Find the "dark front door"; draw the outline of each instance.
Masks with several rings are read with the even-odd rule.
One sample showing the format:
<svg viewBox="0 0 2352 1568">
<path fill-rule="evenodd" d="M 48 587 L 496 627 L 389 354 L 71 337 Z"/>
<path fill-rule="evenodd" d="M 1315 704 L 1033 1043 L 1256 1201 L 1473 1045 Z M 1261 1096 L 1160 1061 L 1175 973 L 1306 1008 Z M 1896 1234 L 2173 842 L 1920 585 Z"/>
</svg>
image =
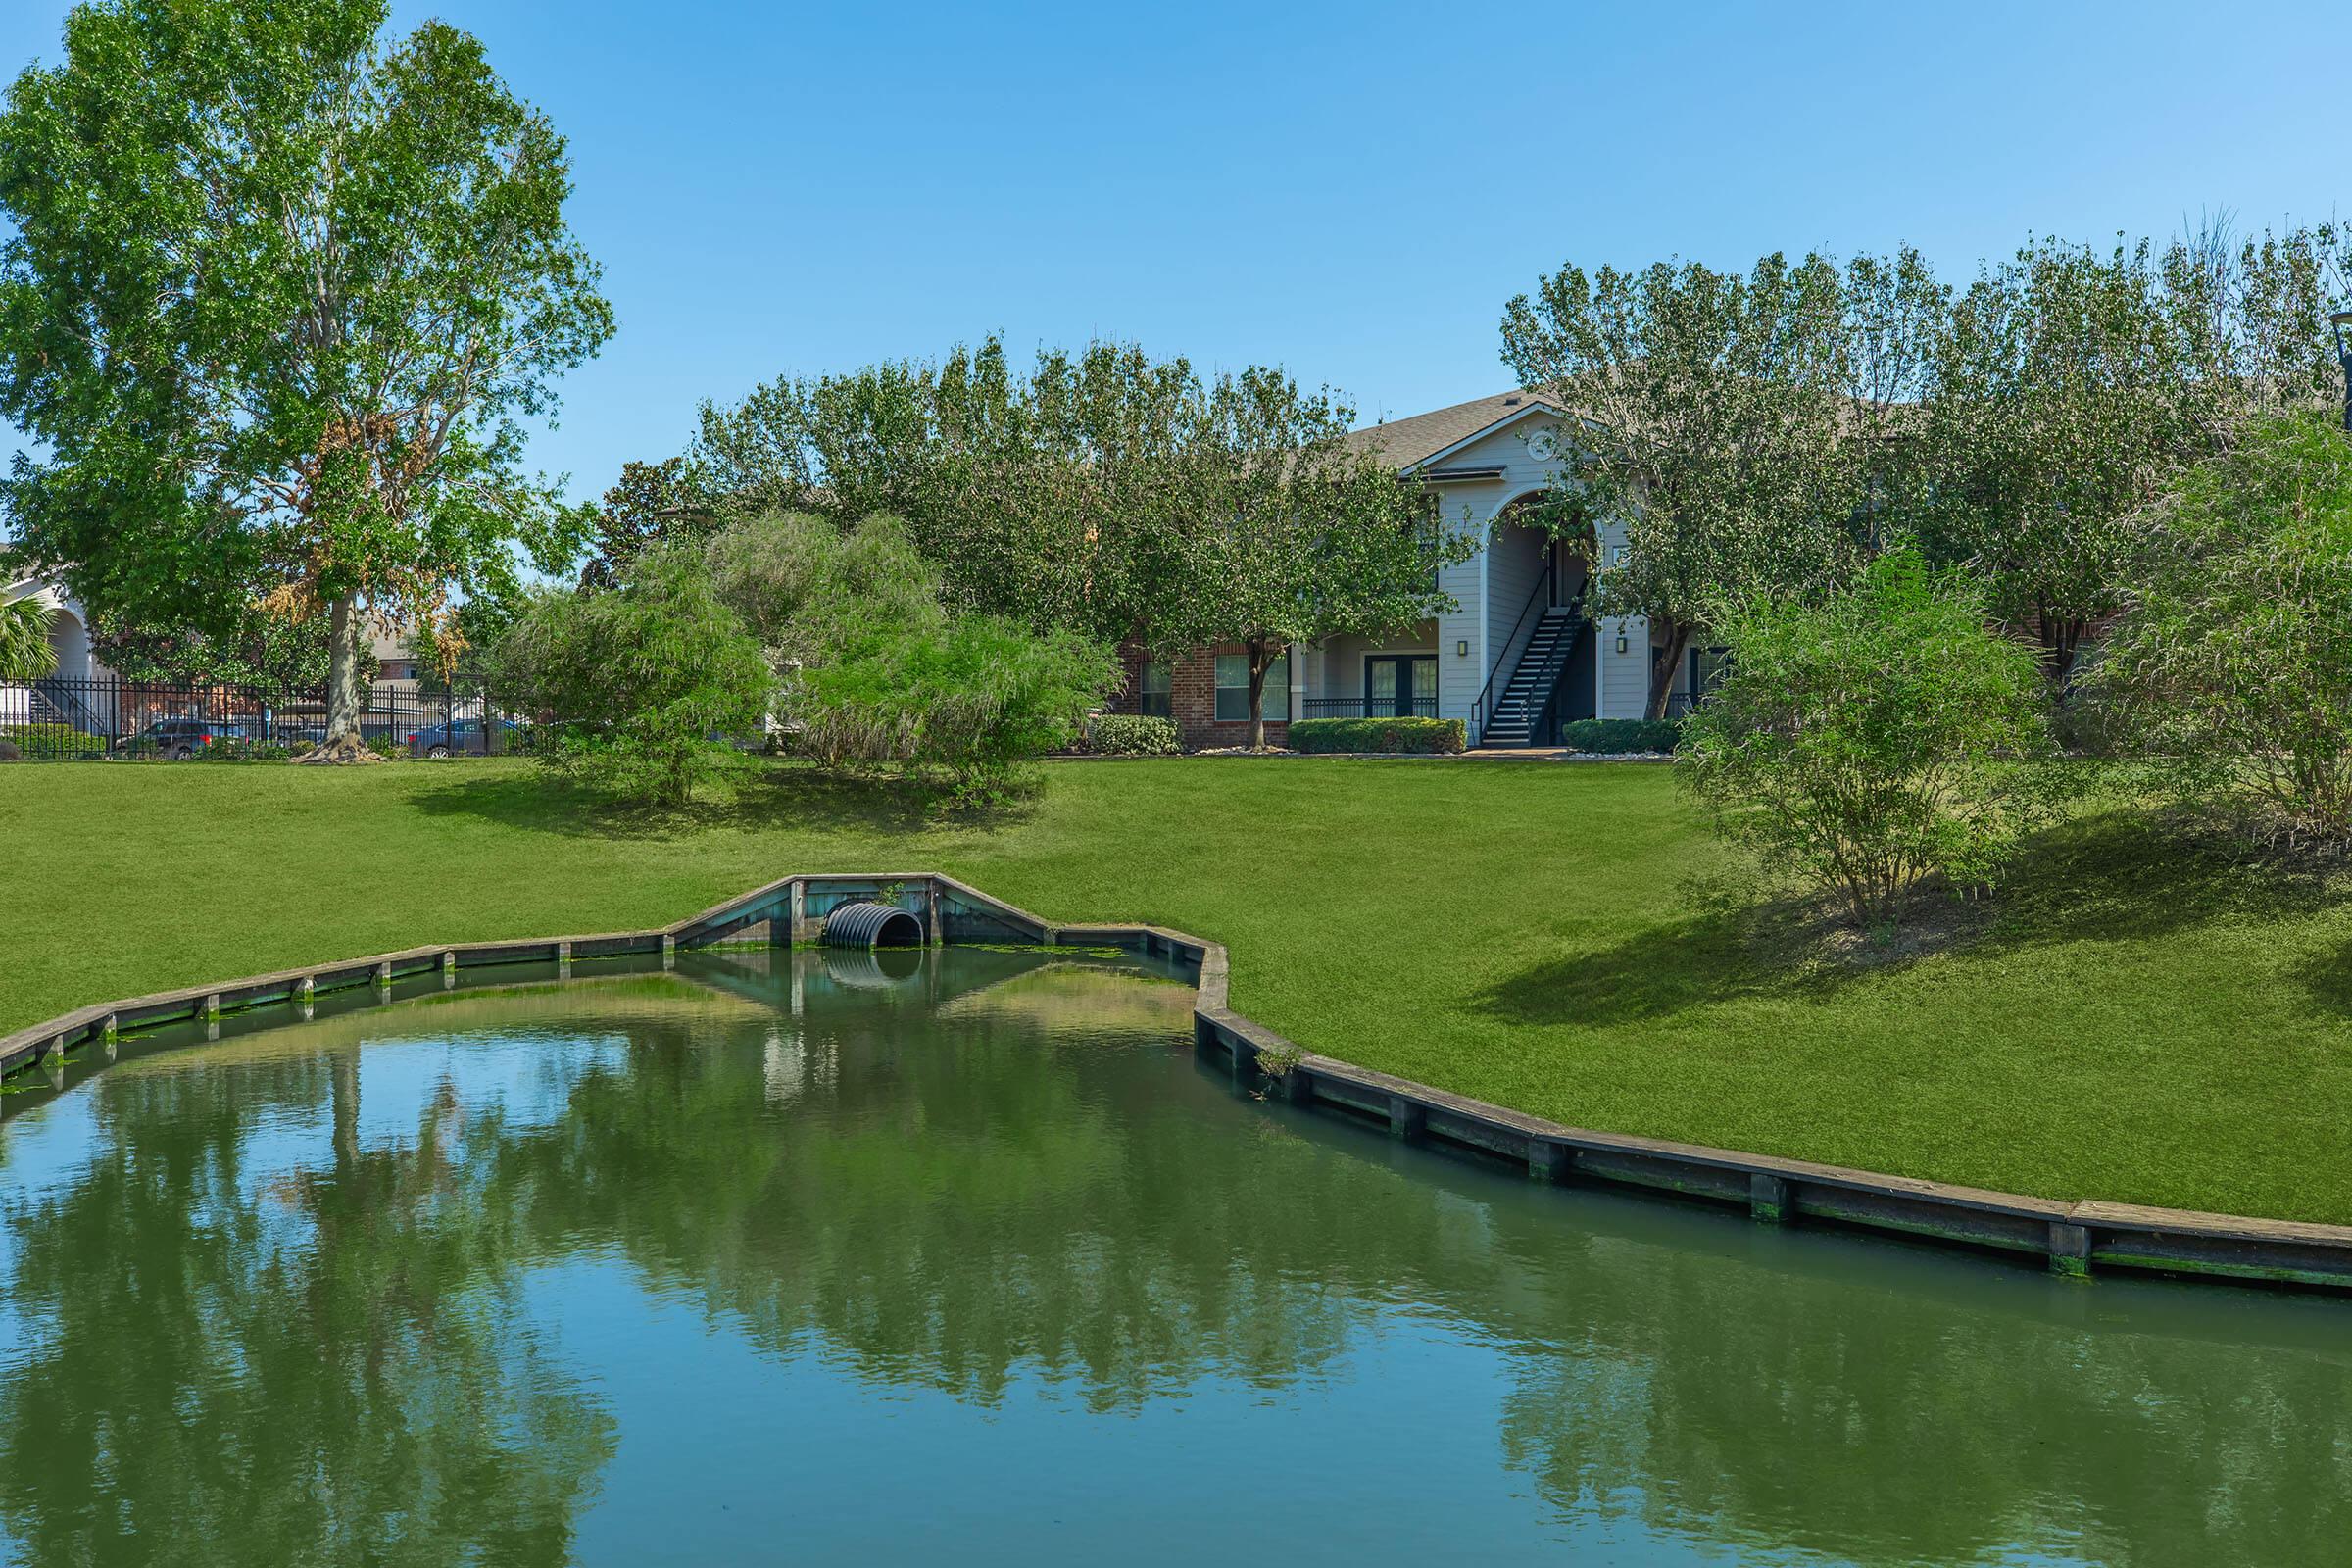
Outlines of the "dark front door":
<svg viewBox="0 0 2352 1568">
<path fill-rule="evenodd" d="M 1366 657 L 1365 692 L 1367 716 L 1437 716 L 1438 661 L 1434 655 L 1375 655 Z"/>
</svg>

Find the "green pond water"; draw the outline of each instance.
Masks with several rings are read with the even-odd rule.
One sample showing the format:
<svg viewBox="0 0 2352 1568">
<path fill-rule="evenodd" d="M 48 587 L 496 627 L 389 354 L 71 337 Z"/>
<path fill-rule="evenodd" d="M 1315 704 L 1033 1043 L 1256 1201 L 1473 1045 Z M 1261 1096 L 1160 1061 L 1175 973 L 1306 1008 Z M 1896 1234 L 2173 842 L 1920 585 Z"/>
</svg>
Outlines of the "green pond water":
<svg viewBox="0 0 2352 1568">
<path fill-rule="evenodd" d="M 1569 1191 L 1258 1099 L 1191 1052 L 1187 988 L 1125 963 L 978 950 L 871 958 L 759 950 L 691 956 L 672 974 L 589 972 L 567 982 L 322 1000 L 308 1022 L 286 1007 L 132 1042 L 0 1098 L 0 1561 L 73 1563 L 1896 1563 L 2322 1564 L 2352 1557 L 2352 1302 L 2147 1280 L 2069 1284 L 2003 1262 L 1608 1193 Z"/>
</svg>

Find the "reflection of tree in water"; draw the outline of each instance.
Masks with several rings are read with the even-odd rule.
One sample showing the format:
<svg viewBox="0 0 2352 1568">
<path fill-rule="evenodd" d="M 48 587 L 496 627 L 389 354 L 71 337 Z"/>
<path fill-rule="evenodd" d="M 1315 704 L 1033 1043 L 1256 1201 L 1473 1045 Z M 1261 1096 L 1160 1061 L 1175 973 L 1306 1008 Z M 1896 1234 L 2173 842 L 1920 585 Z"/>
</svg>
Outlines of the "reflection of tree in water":
<svg viewBox="0 0 2352 1568">
<path fill-rule="evenodd" d="M 90 1087 L 104 1138 L 70 1185 L 23 1199 L 14 1214 L 10 1300 L 39 1313 L 47 1332 L 0 1383 L 0 1517 L 29 1562 L 139 1560 L 222 1553 L 258 1562 L 564 1562 L 575 1511 L 614 1446 L 613 1426 L 532 1333 L 514 1304 L 516 1229 L 458 1147 L 496 1128 L 460 1130 L 447 1094 L 422 1108 L 413 1145 L 373 1151 L 359 1148 L 356 1050 L 335 1053 L 245 1061 L 234 1070 L 105 1075 Z M 333 1131 L 331 1157 L 270 1182 L 248 1164 L 248 1137 L 262 1121 L 318 1109 L 326 1101 Z"/>
<path fill-rule="evenodd" d="M 1883 1267 L 1639 1206 L 1596 1208 L 1454 1168 L 1392 1168 L 1379 1139 L 1299 1134 L 1279 1117 L 1235 1111 L 1222 1085 L 1157 1046 L 1184 1022 L 1099 975 L 1007 965 L 997 989 L 954 999 L 931 1033 L 898 991 L 887 1004 L 811 986 L 796 1022 L 777 975 L 734 974 L 729 993 L 628 1010 L 629 1054 L 580 1065 L 551 1117 L 529 1126 L 442 1092 L 399 1151 L 361 1148 L 351 1053 L 269 1055 L 226 1069 L 100 1079 L 94 1163 L 18 1215 L 12 1298 L 74 1330 L 42 1344 L 0 1389 L 0 1510 L 33 1561 L 102 1556 L 131 1529 L 252 1542 L 252 1561 L 345 1557 L 366 1541 L 382 1560 L 555 1560 L 616 1438 L 609 1419 L 529 1331 L 518 1284 L 531 1266 L 613 1246 L 653 1284 L 687 1290 L 776 1355 L 817 1354 L 855 1377 L 993 1403 L 1034 1374 L 1093 1409 L 1128 1409 L 1216 1373 L 1275 1388 L 1319 1378 L 1394 1302 L 1422 1303 L 1506 1359 L 1499 1452 L 1564 1513 L 1625 1511 L 1674 1534 L 1863 1557 L 1973 1558 L 2080 1530 L 2076 1549 L 2121 1562 L 2327 1559 L 2352 1524 L 2352 1355 L 2195 1337 L 2242 1320 L 2135 1294 L 2128 1330 L 2103 1320 L 2103 1288 L 2066 1292 L 1957 1262 L 1891 1288 Z M 324 1109 L 335 1132 L 314 1170 L 258 1192 L 244 1134 L 270 1119 Z M 600 1025 L 579 999 L 551 1004 L 550 1036 Z M 2305 1323 L 2254 1298 L 2242 1322 Z"/>
<path fill-rule="evenodd" d="M 996 1400 L 1024 1367 L 1076 1388 L 1090 1407 L 1118 1407 L 1215 1370 L 1271 1382 L 1311 1370 L 1343 1347 L 1352 1303 L 1349 1261 L 1374 1229 L 1434 1222 L 1381 1201 L 1394 1176 L 1350 1161 L 1315 1180 L 1311 1150 L 1230 1112 L 1215 1086 L 1195 1084 L 1181 1059 L 1139 1067 L 1127 1052 L 1041 1037 L 1031 1019 L 978 1008 L 959 1018 L 951 1049 L 916 1044 L 837 1011 L 781 1049 L 766 1026 L 676 1049 L 639 1050 L 625 1071 L 592 1073 L 574 1088 L 562 1124 L 503 1145 L 499 1182 L 531 1195 L 531 1223 L 541 1235 L 608 1234 L 664 1283 L 690 1285 L 779 1351 L 816 1336 L 823 1349 L 866 1376 Z M 1151 1038 L 1161 1042 L 1183 1022 L 1181 1004 Z M 778 1059 L 796 1063 L 800 1082 L 777 1083 Z"/>
<path fill-rule="evenodd" d="M 2023 1542 L 2119 1563 L 2322 1560 L 2352 1526 L 2352 1355 L 2227 1342 L 2228 1327 L 2163 1323 L 2167 1305 L 2142 1293 L 2138 1323 L 2126 1330 L 2095 1288 L 2055 1303 L 2040 1280 L 1937 1270 L 1930 1288 L 1891 1291 L 1855 1276 L 1630 1241 L 1597 1249 L 1584 1267 L 1541 1273 L 1542 1307 L 1515 1326 L 1550 1342 L 1516 1355 L 1518 1381 L 1502 1411 L 1504 1453 L 1566 1511 L 1636 1511 L 1652 1527 L 1872 1558 L 1975 1559 Z M 1533 1234 L 1509 1238 L 1514 1250 L 1542 1246 Z"/>
</svg>

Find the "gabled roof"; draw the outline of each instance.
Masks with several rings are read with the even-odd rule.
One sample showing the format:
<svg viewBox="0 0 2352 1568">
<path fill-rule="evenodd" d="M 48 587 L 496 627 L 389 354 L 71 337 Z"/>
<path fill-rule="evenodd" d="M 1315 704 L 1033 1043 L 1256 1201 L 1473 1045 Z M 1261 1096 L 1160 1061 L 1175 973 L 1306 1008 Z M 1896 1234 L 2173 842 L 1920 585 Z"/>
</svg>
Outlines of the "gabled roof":
<svg viewBox="0 0 2352 1568">
<path fill-rule="evenodd" d="M 1539 412 L 1560 418 L 1563 411 L 1542 395 L 1522 388 L 1354 430 L 1346 439 L 1352 450 L 1379 453 L 1401 471 L 1419 467 L 1507 424 Z"/>
</svg>

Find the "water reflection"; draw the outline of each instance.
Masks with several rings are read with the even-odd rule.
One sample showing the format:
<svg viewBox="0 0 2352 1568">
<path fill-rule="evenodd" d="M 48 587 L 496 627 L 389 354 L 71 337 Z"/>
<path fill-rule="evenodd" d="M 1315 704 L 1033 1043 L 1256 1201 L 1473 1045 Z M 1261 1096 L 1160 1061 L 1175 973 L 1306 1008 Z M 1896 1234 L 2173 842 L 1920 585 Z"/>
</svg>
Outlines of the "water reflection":
<svg viewBox="0 0 2352 1568">
<path fill-rule="evenodd" d="M 2352 1322 L 2339 1302 L 2112 1281 L 2087 1289 L 1889 1245 L 1780 1232 L 1642 1200 L 1566 1195 L 1246 1100 L 1185 1051 L 1187 992 L 1102 966 L 977 951 L 866 964 L 760 951 L 682 959 L 680 972 L 431 999 L 119 1062 L 45 1103 L 12 1101 L 0 1159 L 9 1225 L 0 1262 L 0 1530 L 21 1561 L 558 1561 L 601 1551 L 675 1502 L 643 1487 L 627 1444 L 696 1454 L 710 1433 L 657 1423 L 614 1360 L 564 1325 L 599 1312 L 627 1326 L 632 1369 L 692 1381 L 703 1342 L 740 1347 L 771 1370 L 775 1399 L 827 1407 L 924 1483 L 916 1427 L 970 1468 L 982 1450 L 1122 1490 L 1123 1467 L 1183 1453 L 1171 1413 L 1223 1422 L 1226 1482 L 1294 1499 L 1250 1515 L 1249 1548 L 1312 1553 L 1335 1538 L 1308 1500 L 1417 1477 L 1411 1513 L 1491 1557 L 1548 1556 L 1565 1541 L 1629 1560 L 1736 1559 L 2326 1561 L 2352 1529 Z M 796 1448 L 795 1538 L 811 1557 L 855 1553 L 810 1498 L 827 1474 L 877 1458 Z M 1200 1495 L 1126 1554 L 1180 1553 L 1232 1505 Z M 967 1554 L 1066 1540 L 1020 1513 Z M 906 1551 L 884 1509 L 859 1550 Z"/>
</svg>

